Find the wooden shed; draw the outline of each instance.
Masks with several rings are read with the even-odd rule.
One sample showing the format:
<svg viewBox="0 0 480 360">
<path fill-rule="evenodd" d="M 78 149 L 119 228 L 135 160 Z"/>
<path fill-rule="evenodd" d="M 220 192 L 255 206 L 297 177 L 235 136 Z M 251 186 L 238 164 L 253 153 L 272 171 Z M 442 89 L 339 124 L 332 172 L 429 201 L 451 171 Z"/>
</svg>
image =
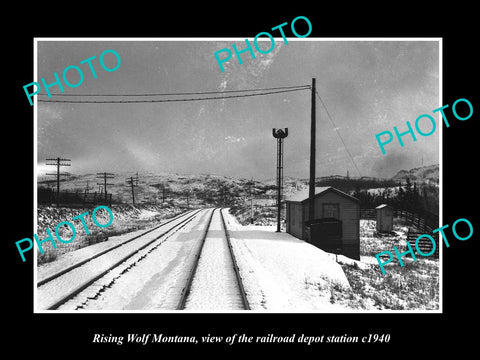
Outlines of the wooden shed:
<svg viewBox="0 0 480 360">
<path fill-rule="evenodd" d="M 337 233 L 339 253 L 343 254 L 351 258 L 360 260 L 360 205 L 358 199 L 335 188 L 331 187 L 315 187 L 315 222 L 320 225 L 318 234 L 323 235 L 325 239 L 321 238 L 309 239 L 309 232 L 306 223 L 308 219 L 309 197 L 309 193 L 308 189 L 303 190 L 291 196 L 286 198 L 286 231 L 296 237 L 307 241 L 320 248 L 329 251 L 329 248 L 325 248 L 325 243 L 332 243 L 332 238 L 336 238 L 334 232 L 338 229 Z"/>
<path fill-rule="evenodd" d="M 393 224 L 394 210 L 392 206 L 385 204 L 383 204 L 376 207 L 376 228 L 377 232 L 392 232 L 393 228 Z"/>
</svg>

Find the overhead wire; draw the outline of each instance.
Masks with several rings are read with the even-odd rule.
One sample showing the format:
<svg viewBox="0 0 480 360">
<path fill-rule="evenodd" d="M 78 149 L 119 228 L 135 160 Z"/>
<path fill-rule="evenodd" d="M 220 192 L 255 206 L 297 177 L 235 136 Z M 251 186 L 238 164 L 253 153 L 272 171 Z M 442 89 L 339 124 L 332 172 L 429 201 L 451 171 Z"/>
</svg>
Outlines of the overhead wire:
<svg viewBox="0 0 480 360">
<path fill-rule="evenodd" d="M 58 93 L 50 94 L 53 96 L 91 97 L 133 97 L 156 96 L 169 96 L 192 95 L 217 94 L 226 93 L 252 92 L 259 91 L 277 90 L 284 89 L 304 88 L 307 89 L 311 88 L 311 85 L 298 85 L 294 86 L 286 86 L 266 88 L 249 89 L 231 90 L 212 91 L 196 92 L 188 92 L 166 93 L 154 93 L 132 94 L 70 94 Z M 40 96 L 48 96 L 48 94 L 37 94 Z"/>
<path fill-rule="evenodd" d="M 245 97 L 260 96 L 304 90 L 311 88 L 309 85 L 298 85 L 296 86 L 289 86 L 266 88 L 235 90 L 216 91 L 171 93 L 141 94 L 88 94 L 84 95 L 74 94 L 70 95 L 66 94 L 51 94 L 55 96 L 96 96 L 100 97 L 105 96 L 141 97 L 147 96 L 151 97 L 160 96 L 198 95 L 218 94 L 229 93 L 238 93 L 242 92 L 247 94 L 230 95 L 226 96 L 212 96 L 192 98 L 162 99 L 157 99 L 141 100 L 137 99 L 133 100 L 60 100 L 53 99 L 51 100 L 41 99 L 36 100 L 40 102 L 71 103 L 94 103 L 98 104 L 117 103 L 153 103 L 176 102 L 184 102 L 193 101 L 212 100 L 238 98 Z"/>
<path fill-rule="evenodd" d="M 206 97 L 198 98 L 176 99 L 164 99 L 142 100 L 120 100 L 116 101 L 112 100 L 49 100 L 37 99 L 38 102 L 63 103 L 95 103 L 99 104 L 112 103 L 151 103 L 174 102 L 199 101 L 203 100 L 226 99 L 259 96 L 290 92 L 309 89 L 307 88 L 299 88 L 297 89 L 282 90 L 276 91 L 266 92 L 253 94 L 249 94 L 226 96 Z"/>
<path fill-rule="evenodd" d="M 360 171 L 356 163 L 347 146 L 339 131 L 328 110 L 320 95 L 316 89 L 315 90 L 316 94 L 320 100 L 326 112 L 326 113 L 332 124 L 334 129 L 342 143 L 346 150 L 360 177 L 362 176 Z"/>
<path fill-rule="evenodd" d="M 38 102 L 51 103 L 84 103 L 99 104 L 136 103 L 152 103 L 181 102 L 211 100 L 227 99 L 247 97 L 260 96 L 306 90 L 311 89 L 311 85 L 299 85 L 295 86 L 289 86 L 266 88 L 216 91 L 194 92 L 165 93 L 143 94 L 50 94 L 54 96 L 74 96 L 97 97 L 143 97 L 148 96 L 152 97 L 157 96 L 206 95 L 212 94 L 235 93 L 247 92 L 247 94 L 234 95 L 228 96 L 214 96 L 195 98 L 165 99 L 135 100 L 51 100 L 37 99 Z M 346 150 L 359 175 L 362 176 L 360 171 L 354 159 L 338 129 L 329 112 L 323 100 L 317 90 L 315 90 L 316 94 L 325 110 L 327 115 L 331 122 L 335 131 Z M 48 95 L 46 94 L 38 94 L 41 95 Z M 257 92 L 255 93 L 248 93 L 250 92 Z"/>
</svg>

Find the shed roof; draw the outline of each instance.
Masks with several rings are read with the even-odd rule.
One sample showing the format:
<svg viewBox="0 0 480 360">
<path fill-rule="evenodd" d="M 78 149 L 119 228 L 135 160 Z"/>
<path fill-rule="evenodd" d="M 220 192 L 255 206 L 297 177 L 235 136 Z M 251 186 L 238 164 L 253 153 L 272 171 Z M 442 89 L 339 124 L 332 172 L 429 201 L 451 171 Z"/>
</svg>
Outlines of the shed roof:
<svg viewBox="0 0 480 360">
<path fill-rule="evenodd" d="M 319 197 L 328 192 L 332 192 L 356 202 L 360 200 L 342 191 L 337 189 L 330 186 L 326 187 L 315 187 L 315 197 Z M 288 202 L 301 203 L 309 200 L 309 188 L 300 191 L 286 198 L 285 201 Z"/>
<path fill-rule="evenodd" d="M 387 204 L 382 204 L 378 206 L 377 205 L 376 209 L 380 209 L 388 207 L 389 208 L 393 208 L 393 207 Z"/>
</svg>

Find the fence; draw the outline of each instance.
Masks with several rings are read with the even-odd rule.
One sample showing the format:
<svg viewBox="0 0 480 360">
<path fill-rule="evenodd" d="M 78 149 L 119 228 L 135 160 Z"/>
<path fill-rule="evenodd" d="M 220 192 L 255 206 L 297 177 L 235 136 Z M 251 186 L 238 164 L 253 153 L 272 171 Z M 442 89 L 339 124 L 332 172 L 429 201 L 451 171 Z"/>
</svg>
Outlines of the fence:
<svg viewBox="0 0 480 360">
<path fill-rule="evenodd" d="M 407 235 L 407 240 L 410 244 L 413 249 L 418 248 L 422 254 L 431 254 L 433 247 L 431 240 L 425 237 L 419 238 L 417 243 L 416 240 L 420 236 L 424 233 L 412 231 L 410 228 Z M 438 241 L 438 233 L 433 234 L 428 234 L 434 238 L 436 246 L 435 250 L 432 255 L 428 255 L 435 258 L 439 258 L 439 249 L 440 245 Z M 407 245 L 404 251 L 408 250 Z M 409 253 L 408 256 L 412 256 Z"/>
<path fill-rule="evenodd" d="M 58 204 L 62 205 L 77 206 L 92 205 L 112 205 L 112 194 L 107 193 L 107 197 L 105 199 L 105 194 L 99 192 L 89 193 L 85 191 L 80 191 L 78 190 L 74 192 L 62 191 L 59 194 Z M 38 204 L 45 205 L 52 205 L 57 203 L 57 193 L 50 189 L 38 188 L 37 195 L 37 200 Z"/>
<path fill-rule="evenodd" d="M 412 226 L 414 226 L 425 233 L 430 232 L 434 229 L 439 228 L 439 219 L 438 215 L 433 214 L 429 212 L 417 213 L 411 212 L 406 210 L 396 209 L 394 216 L 402 219 Z"/>
<path fill-rule="evenodd" d="M 374 209 L 362 209 L 361 207 L 360 212 L 360 219 L 369 220 L 376 220 L 376 210 Z"/>
<path fill-rule="evenodd" d="M 417 213 L 406 210 L 400 209 L 395 209 L 394 216 L 403 220 L 408 224 L 417 228 L 417 229 L 426 233 L 430 232 L 434 229 L 438 228 L 439 224 L 439 219 L 438 215 L 428 212 Z M 376 209 L 360 209 L 360 219 L 369 220 L 376 220 Z"/>
</svg>

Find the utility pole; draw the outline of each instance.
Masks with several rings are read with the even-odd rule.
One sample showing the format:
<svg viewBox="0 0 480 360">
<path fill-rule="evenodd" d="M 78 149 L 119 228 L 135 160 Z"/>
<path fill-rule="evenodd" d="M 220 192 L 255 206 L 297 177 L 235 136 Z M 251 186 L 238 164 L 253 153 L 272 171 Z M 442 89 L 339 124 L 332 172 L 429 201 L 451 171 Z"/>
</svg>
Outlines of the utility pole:
<svg viewBox="0 0 480 360">
<path fill-rule="evenodd" d="M 60 167 L 63 166 L 71 166 L 71 164 L 64 162 L 69 162 L 72 160 L 68 159 L 64 159 L 59 157 L 51 159 L 45 159 L 48 161 L 55 161 L 55 163 L 48 163 L 45 165 L 49 165 L 56 166 L 57 168 L 56 174 L 48 173 L 45 175 L 52 175 L 57 177 L 57 194 L 56 199 L 57 207 L 59 207 L 60 197 L 60 176 L 63 175 L 67 175 L 69 174 L 65 172 L 63 173 L 60 172 Z"/>
<path fill-rule="evenodd" d="M 108 201 L 107 198 L 107 185 L 114 185 L 111 183 L 107 183 L 107 179 L 112 179 L 114 178 L 114 174 L 105 172 L 101 173 L 97 173 L 97 178 L 102 179 L 102 177 L 104 181 L 103 184 L 101 183 L 97 183 L 97 185 L 104 185 L 103 186 L 105 203 L 109 202 Z"/>
<path fill-rule="evenodd" d="M 135 205 L 135 196 L 134 189 L 137 185 L 138 187 L 138 172 L 136 176 L 136 177 L 131 176 L 131 177 L 126 179 L 126 181 L 131 187 L 133 203 L 134 207 Z"/>
<path fill-rule="evenodd" d="M 88 193 L 90 189 L 89 185 L 89 181 L 87 179 L 87 183 L 84 191 L 83 202 L 84 203 L 86 202 L 87 196 Z"/>
<path fill-rule="evenodd" d="M 288 128 L 282 129 L 276 129 L 274 128 L 272 132 L 274 137 L 277 139 L 277 228 L 276 232 L 280 232 L 281 204 L 282 193 L 283 181 L 283 139 L 288 136 Z"/>
<path fill-rule="evenodd" d="M 217 184 L 219 191 L 218 197 L 219 195 L 219 197 L 217 201 L 219 205 L 220 204 L 221 205 L 223 201 L 223 206 L 225 206 L 226 199 L 225 192 L 225 187 L 224 185 L 220 183 L 220 179 L 218 179 Z"/>
<path fill-rule="evenodd" d="M 315 215 L 314 214 L 315 206 L 314 202 L 315 190 L 315 179 L 316 145 L 316 105 L 315 101 L 316 89 L 316 79 L 312 77 L 311 100 L 311 133 L 310 156 L 310 168 L 309 191 L 309 214 L 308 219 L 313 220 Z"/>
<path fill-rule="evenodd" d="M 254 214 L 253 207 L 253 196 L 252 187 L 254 183 L 253 180 L 253 176 L 251 180 L 252 181 L 247 182 L 247 185 L 249 185 L 249 189 L 250 203 L 250 212 L 251 214 L 250 219 L 250 223 L 252 224 L 254 223 L 253 218 Z"/>
<path fill-rule="evenodd" d="M 253 182 L 253 176 L 250 183 L 250 191 L 251 213 L 251 224 L 255 223 L 254 222 L 254 218 L 253 201 L 253 194 L 252 187 L 254 183 Z"/>
<path fill-rule="evenodd" d="M 89 186 L 89 182 L 87 179 L 87 183 L 85 189 L 85 193 L 89 193 L 88 192 L 91 188 Z"/>
</svg>

